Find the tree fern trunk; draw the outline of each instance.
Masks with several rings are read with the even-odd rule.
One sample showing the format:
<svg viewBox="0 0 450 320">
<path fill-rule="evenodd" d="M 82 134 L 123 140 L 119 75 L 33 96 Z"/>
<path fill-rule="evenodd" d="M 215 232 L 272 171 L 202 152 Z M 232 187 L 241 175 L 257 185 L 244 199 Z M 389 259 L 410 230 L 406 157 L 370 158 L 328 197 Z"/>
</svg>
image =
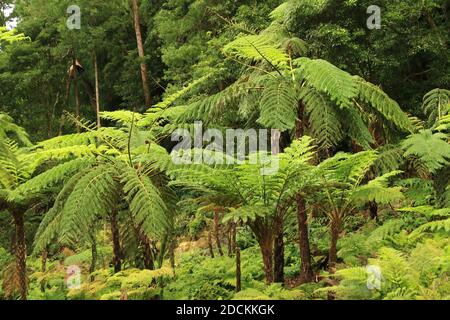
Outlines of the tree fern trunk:
<svg viewBox="0 0 450 320">
<path fill-rule="evenodd" d="M 144 265 L 145 269 L 151 270 L 155 270 L 154 256 L 151 245 L 150 240 L 143 232 L 140 232 L 141 244 L 143 245 L 144 257 Z"/>
<path fill-rule="evenodd" d="M 370 218 L 373 220 L 378 220 L 378 205 L 375 201 L 371 201 L 370 203 L 369 201 L 369 210 Z"/>
<path fill-rule="evenodd" d="M 113 253 L 114 257 L 113 258 L 114 272 L 116 273 L 121 271 L 121 255 L 120 238 L 118 225 L 117 216 L 117 211 L 113 211 L 110 216 L 110 224 L 113 243 Z"/>
<path fill-rule="evenodd" d="M 275 226 L 274 235 L 274 282 L 280 283 L 284 283 L 284 242 L 283 221 L 281 217 L 279 217 L 277 222 Z"/>
<path fill-rule="evenodd" d="M 303 283 L 311 282 L 314 278 L 314 275 L 311 264 L 311 258 L 310 243 L 308 229 L 307 215 L 306 208 L 306 204 L 303 198 L 300 194 L 296 194 L 297 216 L 298 230 L 299 242 L 299 246 L 301 262 L 301 266 L 300 281 Z M 305 107 L 302 101 L 301 103 L 300 101 L 298 111 L 298 118 L 296 122 L 295 135 L 296 139 L 301 138 L 304 134 L 304 111 Z"/>
<path fill-rule="evenodd" d="M 91 261 L 89 270 L 90 276 L 90 280 L 92 283 L 95 279 L 95 278 L 92 274 L 96 269 L 97 260 L 98 258 L 97 245 L 95 237 L 96 236 L 92 236 L 91 239 Z"/>
<path fill-rule="evenodd" d="M 337 243 L 338 241 L 341 228 L 341 224 L 339 219 L 337 218 L 332 218 L 331 225 L 331 239 L 329 253 L 329 267 L 331 271 L 335 268 L 337 261 Z"/>
<path fill-rule="evenodd" d="M 212 242 L 212 238 L 211 231 L 208 231 L 208 246 L 211 258 L 214 258 L 214 252 Z"/>
<path fill-rule="evenodd" d="M 299 247 L 301 262 L 300 283 L 306 283 L 314 281 L 314 275 L 311 264 L 311 256 L 309 238 L 307 219 L 306 205 L 304 200 L 298 193 L 296 197 L 297 207 L 297 219 L 298 227 Z"/>
<path fill-rule="evenodd" d="M 220 236 L 221 237 L 220 229 L 219 214 L 217 210 L 215 211 L 214 212 L 214 225 L 216 242 L 218 250 L 220 256 L 223 256 L 223 252 L 221 242 Z"/>
<path fill-rule="evenodd" d="M 274 278 L 273 267 L 273 239 L 271 235 L 267 233 L 268 234 L 263 234 L 261 239 L 259 240 L 261 252 L 262 253 L 264 269 L 265 280 L 267 284 L 269 284 L 273 283 Z"/>
<path fill-rule="evenodd" d="M 241 290 L 241 257 L 240 250 L 238 247 L 236 250 L 236 292 L 240 292 Z"/>
<path fill-rule="evenodd" d="M 48 255 L 48 248 L 44 249 L 41 255 L 41 272 L 44 273 L 46 272 L 46 268 Z M 45 280 L 42 280 L 40 284 L 40 288 L 41 292 L 45 292 L 45 286 L 46 284 Z"/>
<path fill-rule="evenodd" d="M 26 263 L 26 246 L 25 237 L 24 222 L 23 215 L 19 213 L 13 214 L 15 226 L 16 234 L 15 257 L 16 271 L 18 276 L 19 284 L 19 292 L 22 300 L 27 300 L 27 286 Z"/>
</svg>

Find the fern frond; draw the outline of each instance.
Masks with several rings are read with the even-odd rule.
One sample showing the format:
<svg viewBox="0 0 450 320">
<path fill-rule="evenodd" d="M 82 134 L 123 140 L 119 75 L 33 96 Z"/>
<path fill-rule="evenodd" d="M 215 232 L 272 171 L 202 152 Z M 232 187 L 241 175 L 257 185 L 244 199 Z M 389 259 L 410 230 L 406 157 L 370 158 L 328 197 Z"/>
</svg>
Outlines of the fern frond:
<svg viewBox="0 0 450 320">
<path fill-rule="evenodd" d="M 125 198 L 129 204 L 130 210 L 138 224 L 142 224 L 142 227 L 149 237 L 162 237 L 171 226 L 171 216 L 164 200 L 159 190 L 153 183 L 149 177 L 130 167 L 122 165 L 121 168 L 121 182 L 123 185 L 123 190 L 125 194 Z"/>
<path fill-rule="evenodd" d="M 306 80 L 308 85 L 315 88 L 318 91 L 327 94 L 335 103 L 344 108 L 351 108 L 353 104 L 353 99 L 358 95 L 358 88 L 352 76 L 348 73 L 338 68 L 327 61 L 319 59 L 315 60 L 307 58 L 300 58 L 293 61 L 299 68 L 298 73 L 300 78 Z"/>
<path fill-rule="evenodd" d="M 394 124 L 400 129 L 407 132 L 414 132 L 415 129 L 407 115 L 403 112 L 397 102 L 392 99 L 383 91 L 379 87 L 375 85 L 365 81 L 359 77 L 354 77 L 354 80 L 358 87 L 358 96 L 361 101 L 366 104 L 370 106 L 376 110 L 388 120 Z"/>
<path fill-rule="evenodd" d="M 450 112 L 450 90 L 442 89 L 438 88 L 432 90 L 425 95 L 423 101 L 422 108 L 424 112 L 428 117 L 428 121 L 431 126 L 434 124 L 444 116 L 448 115 Z"/>
<path fill-rule="evenodd" d="M 450 164 L 450 145 L 447 141 L 447 136 L 442 133 L 434 133 L 430 130 L 425 130 L 419 133 L 409 136 L 402 144 L 402 146 L 405 151 L 404 155 L 405 157 L 412 156 L 416 156 L 426 165 L 430 172 L 434 173 L 441 168 Z"/>
<path fill-rule="evenodd" d="M 327 95 L 323 94 L 312 88 L 304 87 L 301 90 L 300 98 L 305 105 L 305 110 L 309 117 L 309 121 L 311 128 L 311 134 L 317 141 L 321 148 L 327 150 L 335 146 L 343 139 L 344 135 L 341 124 L 338 120 L 339 118 L 338 112 L 329 99 Z"/>
<path fill-rule="evenodd" d="M 294 87 L 290 83 L 280 80 L 282 81 L 274 81 L 268 84 L 263 91 L 260 103 L 260 117 L 257 121 L 265 127 L 278 129 L 282 131 L 292 129 L 295 125 L 297 104 Z"/>
<path fill-rule="evenodd" d="M 229 54 L 238 58 L 247 60 L 260 62 L 267 61 L 271 64 L 277 67 L 286 67 L 287 65 L 288 58 L 285 52 L 280 49 L 277 40 L 273 34 L 263 33 L 259 35 L 249 35 L 240 37 L 225 46 L 223 50 L 225 54 Z"/>
</svg>

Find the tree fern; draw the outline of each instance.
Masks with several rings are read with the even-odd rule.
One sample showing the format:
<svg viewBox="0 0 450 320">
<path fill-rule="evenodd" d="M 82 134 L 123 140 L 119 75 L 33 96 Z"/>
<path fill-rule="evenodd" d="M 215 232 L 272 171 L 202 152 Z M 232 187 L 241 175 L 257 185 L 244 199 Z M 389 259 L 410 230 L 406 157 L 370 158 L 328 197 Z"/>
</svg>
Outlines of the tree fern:
<svg viewBox="0 0 450 320">
<path fill-rule="evenodd" d="M 293 61 L 299 68 L 298 73 L 300 78 L 306 80 L 309 85 L 313 87 L 318 91 L 327 94 L 335 103 L 344 108 L 351 108 L 353 104 L 353 99 L 358 95 L 358 89 L 356 84 L 351 75 L 328 62 L 320 59 L 314 60 L 307 58 L 300 58 Z"/>
<path fill-rule="evenodd" d="M 370 83 L 369 83 L 358 77 L 355 77 L 354 80 L 356 82 L 357 86 L 358 97 L 362 102 L 367 104 L 376 110 L 381 114 L 387 119 L 393 123 L 400 129 L 407 132 L 413 132 L 414 128 L 412 125 L 410 120 L 405 113 L 401 110 L 400 106 L 378 87 Z"/>
<path fill-rule="evenodd" d="M 438 170 L 447 165 L 449 165 L 450 153 L 450 145 L 447 141 L 447 136 L 442 133 L 434 133 L 430 130 L 425 130 L 417 134 L 412 135 L 401 144 L 405 151 L 404 155 L 405 157 L 412 156 L 416 156 L 426 165 L 430 172 L 434 173 Z"/>
<path fill-rule="evenodd" d="M 422 108 L 424 112 L 428 117 L 428 122 L 431 126 L 443 117 L 450 113 L 450 90 L 441 89 L 437 88 L 437 89 L 432 90 L 425 95 L 423 101 Z"/>
<path fill-rule="evenodd" d="M 283 131 L 288 129 L 292 129 L 295 125 L 296 117 L 297 117 L 296 110 L 298 106 L 296 100 L 295 91 L 290 83 L 287 83 L 283 81 L 273 81 L 267 85 L 262 93 L 262 96 L 260 102 L 260 117 L 257 121 L 265 127 L 279 129 Z"/>
<path fill-rule="evenodd" d="M 342 128 L 342 124 L 338 121 L 339 117 L 338 112 L 333 105 L 328 96 L 312 88 L 305 87 L 302 88 L 300 98 L 305 105 L 305 110 L 309 117 L 308 117 L 311 128 L 312 134 L 316 138 L 319 145 L 324 149 L 328 149 L 335 146 L 343 139 L 344 135 Z"/>
<path fill-rule="evenodd" d="M 223 50 L 225 54 L 229 54 L 239 58 L 254 61 L 264 62 L 265 61 L 276 67 L 285 67 L 287 63 L 288 58 L 285 52 L 277 47 L 280 45 L 277 42 L 275 37 L 271 34 L 263 33 L 259 35 L 249 35 L 238 38 L 225 46 Z"/>
</svg>

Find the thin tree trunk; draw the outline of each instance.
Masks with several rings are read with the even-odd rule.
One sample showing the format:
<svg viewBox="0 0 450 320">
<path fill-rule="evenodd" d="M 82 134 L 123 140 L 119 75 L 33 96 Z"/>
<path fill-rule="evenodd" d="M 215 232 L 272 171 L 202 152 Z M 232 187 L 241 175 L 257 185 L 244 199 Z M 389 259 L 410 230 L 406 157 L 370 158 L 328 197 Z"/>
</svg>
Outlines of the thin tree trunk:
<svg viewBox="0 0 450 320">
<path fill-rule="evenodd" d="M 284 283 L 284 242 L 283 221 L 281 216 L 275 224 L 274 237 L 274 282 L 280 283 Z"/>
<path fill-rule="evenodd" d="M 312 282 L 314 278 L 314 274 L 311 265 L 311 254 L 310 250 L 308 229 L 307 218 L 306 205 L 304 200 L 299 193 L 296 197 L 297 207 L 298 236 L 299 238 L 299 247 L 301 262 L 300 282 L 303 283 Z"/>
<path fill-rule="evenodd" d="M 73 70 L 74 68 L 73 77 L 74 90 L 75 100 L 75 112 L 77 121 L 81 120 L 80 119 L 80 100 L 78 87 L 77 72 L 77 68 L 76 59 L 74 55 L 73 60 Z M 78 121 L 76 125 L 77 131 L 79 134 L 80 132 L 80 127 Z"/>
<path fill-rule="evenodd" d="M 214 223 L 215 235 L 218 251 L 221 257 L 222 255 L 223 257 L 223 252 L 220 237 L 220 230 L 219 215 L 217 210 L 215 211 L 214 212 Z"/>
<path fill-rule="evenodd" d="M 96 240 L 94 234 L 91 238 L 91 262 L 89 270 L 90 276 L 90 280 L 92 283 L 95 279 L 95 278 L 92 274 L 96 269 L 97 260 L 98 256 L 97 249 L 97 245 Z"/>
<path fill-rule="evenodd" d="M 133 13 L 135 30 L 137 43 L 138 53 L 141 60 L 140 66 L 143 89 L 146 106 L 148 109 L 151 105 L 151 99 L 149 87 L 148 74 L 148 70 L 147 65 L 144 60 L 145 58 L 145 54 L 143 44 L 141 26 L 138 0 L 131 0 Z"/>
<path fill-rule="evenodd" d="M 19 213 L 13 214 L 15 224 L 16 234 L 15 258 L 16 270 L 19 280 L 19 289 L 20 295 L 22 300 L 27 300 L 27 286 L 26 263 L 26 246 L 24 224 L 24 219 L 23 215 Z"/>
<path fill-rule="evenodd" d="M 171 267 L 175 273 L 175 252 L 176 240 L 174 239 L 172 239 L 169 249 L 169 258 Z"/>
<path fill-rule="evenodd" d="M 46 272 L 46 268 L 48 255 L 48 250 L 47 248 L 43 250 L 41 257 L 41 272 L 44 273 Z M 40 288 L 41 292 L 45 292 L 45 287 L 46 283 L 45 280 L 42 280 L 40 283 Z"/>
<path fill-rule="evenodd" d="M 95 102 L 96 108 L 97 124 L 97 128 L 100 128 L 101 126 L 100 111 L 100 103 L 99 74 L 98 62 L 97 58 L 97 54 L 95 54 L 94 57 L 95 80 Z"/>
<path fill-rule="evenodd" d="M 113 243 L 113 253 L 114 257 L 113 258 L 114 272 L 116 273 L 121 271 L 121 255 L 120 238 L 118 225 L 117 216 L 117 211 L 114 210 L 111 214 L 110 217 L 111 230 Z"/>
<path fill-rule="evenodd" d="M 240 292 L 241 290 L 241 257 L 240 248 L 237 248 L 236 251 L 236 292 Z"/>
<path fill-rule="evenodd" d="M 211 231 L 208 231 L 208 246 L 211 258 L 214 258 L 214 252 L 213 248 L 212 241 Z"/>
<path fill-rule="evenodd" d="M 228 257 L 232 257 L 233 253 L 232 246 L 232 225 L 231 222 L 228 226 L 227 235 L 227 245 Z"/>
<path fill-rule="evenodd" d="M 337 261 L 337 244 L 339 237 L 341 226 L 340 219 L 337 217 L 333 217 L 331 223 L 331 237 L 329 253 L 329 267 L 331 271 L 336 265 Z"/>
</svg>

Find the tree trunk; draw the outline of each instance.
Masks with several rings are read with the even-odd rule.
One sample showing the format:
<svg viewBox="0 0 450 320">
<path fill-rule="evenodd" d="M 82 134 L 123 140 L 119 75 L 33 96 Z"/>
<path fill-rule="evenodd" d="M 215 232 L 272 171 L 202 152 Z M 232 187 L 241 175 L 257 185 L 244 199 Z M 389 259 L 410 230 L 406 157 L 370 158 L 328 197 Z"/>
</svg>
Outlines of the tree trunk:
<svg viewBox="0 0 450 320">
<path fill-rule="evenodd" d="M 311 256 L 308 229 L 307 219 L 306 204 L 304 200 L 299 193 L 296 197 L 297 207 L 298 236 L 299 238 L 299 248 L 301 261 L 300 282 L 305 283 L 312 282 L 314 279 L 314 274 L 311 265 Z"/>
<path fill-rule="evenodd" d="M 268 234 L 264 234 L 260 240 L 260 247 L 262 255 L 264 268 L 265 280 L 267 284 L 272 284 L 274 279 L 273 276 L 273 238 Z"/>
<path fill-rule="evenodd" d="M 174 239 L 172 239 L 169 249 L 169 258 L 171 267 L 175 273 L 175 254 L 176 240 Z"/>
<path fill-rule="evenodd" d="M 377 202 L 373 201 L 372 201 L 370 202 L 369 203 L 369 210 L 370 218 L 373 220 L 378 220 L 378 206 Z"/>
<path fill-rule="evenodd" d="M 297 214 L 298 231 L 299 239 L 299 246 L 301 262 L 301 266 L 300 281 L 303 283 L 311 282 L 314 278 L 314 274 L 312 270 L 311 263 L 311 257 L 310 244 L 308 230 L 307 214 L 306 209 L 306 204 L 303 198 L 300 194 L 296 194 Z M 304 113 L 305 107 L 302 101 L 300 101 L 298 109 L 298 113 L 295 130 L 295 135 L 296 139 L 301 138 L 304 134 Z"/>
<path fill-rule="evenodd" d="M 337 261 L 337 244 L 339 237 L 341 226 L 340 219 L 336 217 L 333 217 L 331 223 L 331 239 L 329 253 L 329 267 L 331 272 L 336 265 Z"/>
<path fill-rule="evenodd" d="M 155 268 L 154 259 L 155 261 L 154 256 L 151 245 L 150 240 L 145 234 L 141 232 L 140 234 L 141 240 L 142 246 L 143 244 L 144 258 L 144 268 L 150 270 L 154 270 Z"/>
<path fill-rule="evenodd" d="M 117 218 L 117 211 L 113 211 L 110 216 L 111 231 L 112 235 L 113 245 L 113 253 L 114 257 L 113 258 L 114 272 L 116 273 L 121 271 L 121 253 L 120 238 L 118 225 Z"/>
<path fill-rule="evenodd" d="M 26 263 L 26 246 L 23 214 L 18 213 L 13 214 L 16 232 L 15 260 L 17 274 L 19 282 L 19 292 L 22 300 L 27 300 L 27 286 Z"/>
<path fill-rule="evenodd" d="M 282 218 L 279 218 L 275 225 L 274 235 L 274 282 L 280 283 L 284 283 L 284 241 L 283 222 Z"/>
<path fill-rule="evenodd" d="M 48 255 L 48 249 L 44 249 L 41 256 L 41 272 L 44 273 L 46 272 L 46 268 Z M 45 292 L 45 287 L 46 283 L 45 280 L 42 280 L 40 283 L 40 288 L 41 292 Z"/>
<path fill-rule="evenodd" d="M 228 254 L 231 258 L 236 251 L 236 224 L 235 222 L 231 222 L 230 225 L 229 235 L 228 244 Z"/>
<path fill-rule="evenodd" d="M 211 231 L 208 231 L 208 246 L 211 258 L 214 258 L 214 252 L 213 248 L 212 241 Z"/>
<path fill-rule="evenodd" d="M 91 274 L 96 270 L 97 258 L 98 257 L 97 250 L 97 245 L 96 241 L 95 236 L 92 236 L 91 239 L 91 262 L 89 270 L 90 276 L 90 280 L 92 283 L 95 279 L 95 277 Z"/>
<path fill-rule="evenodd" d="M 223 257 L 223 252 L 220 237 L 221 236 L 220 231 L 219 215 L 218 211 L 214 211 L 214 223 L 215 235 L 218 251 L 221 257 L 222 255 Z"/>
<path fill-rule="evenodd" d="M 75 100 L 75 112 L 77 121 L 81 120 L 80 119 L 80 100 L 78 87 L 77 66 L 76 59 L 74 55 L 73 60 L 73 70 L 74 68 L 73 77 L 74 90 Z M 80 126 L 78 122 L 77 122 L 76 126 L 78 134 L 79 132 L 80 134 Z"/>
<path fill-rule="evenodd" d="M 94 57 L 95 80 L 95 102 L 96 108 L 97 124 L 97 128 L 100 128 L 101 126 L 100 111 L 100 98 L 99 79 L 99 72 L 98 65 L 97 54 L 95 54 Z"/>
<path fill-rule="evenodd" d="M 241 290 L 241 261 L 240 248 L 237 248 L 236 251 L 236 292 L 240 292 Z"/>
<path fill-rule="evenodd" d="M 147 65 L 144 60 L 145 58 L 145 54 L 143 44 L 141 26 L 139 8 L 138 0 L 131 0 L 133 13 L 135 30 L 138 50 L 139 57 L 141 60 L 140 66 L 143 89 L 146 106 L 148 109 L 151 105 L 151 99 L 149 87 L 148 74 L 148 70 Z"/>
</svg>

